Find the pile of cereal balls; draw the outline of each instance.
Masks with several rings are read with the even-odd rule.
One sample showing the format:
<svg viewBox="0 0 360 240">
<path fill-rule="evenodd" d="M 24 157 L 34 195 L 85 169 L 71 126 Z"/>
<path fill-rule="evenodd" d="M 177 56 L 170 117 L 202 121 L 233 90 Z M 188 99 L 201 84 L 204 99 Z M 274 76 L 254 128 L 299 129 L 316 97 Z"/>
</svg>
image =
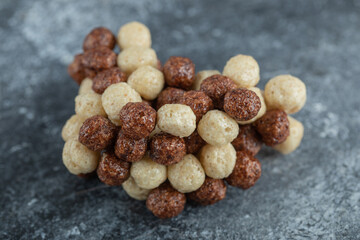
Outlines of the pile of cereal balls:
<svg viewBox="0 0 360 240">
<path fill-rule="evenodd" d="M 255 156 L 259 151 L 263 143 L 285 154 L 292 152 L 299 146 L 303 136 L 303 124 L 287 114 L 297 113 L 304 105 L 306 100 L 306 87 L 300 79 L 290 75 L 281 75 L 273 78 L 266 84 L 264 92 L 255 86 L 260 80 L 259 65 L 253 57 L 245 55 L 236 55 L 227 62 L 222 73 L 215 70 L 206 70 L 195 73 L 195 64 L 187 57 L 171 56 L 162 66 L 151 46 L 151 37 L 149 29 L 139 22 L 130 22 L 120 28 L 117 39 L 108 28 L 101 27 L 93 29 L 86 37 L 83 43 L 83 53 L 76 55 L 68 68 L 69 74 L 80 86 L 78 95 L 75 99 L 75 114 L 66 123 L 62 131 L 62 137 L 65 142 L 62 156 L 64 165 L 73 174 L 83 177 L 96 173 L 97 177 L 105 184 L 113 186 L 121 186 L 129 196 L 138 200 L 146 200 L 146 207 L 158 218 L 171 218 L 182 212 L 187 200 L 203 205 L 213 204 L 225 198 L 228 185 L 245 189 L 252 187 L 261 176 L 261 164 Z M 117 42 L 121 50 L 117 55 L 113 50 Z"/>
</svg>

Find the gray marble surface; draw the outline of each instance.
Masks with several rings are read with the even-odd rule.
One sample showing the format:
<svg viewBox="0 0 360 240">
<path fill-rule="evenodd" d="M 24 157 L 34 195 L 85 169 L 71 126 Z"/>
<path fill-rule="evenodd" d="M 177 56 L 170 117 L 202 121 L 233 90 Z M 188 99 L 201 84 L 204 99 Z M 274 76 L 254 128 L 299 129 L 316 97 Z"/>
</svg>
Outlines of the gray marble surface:
<svg viewBox="0 0 360 240">
<path fill-rule="evenodd" d="M 0 239 L 251 239 L 360 239 L 360 79 L 360 1 L 269 1 L 265 0 L 245 1 L 221 1 L 111 0 L 95 1 L 0 0 L 0 190 Z M 62 143 L 60 135 L 63 124 L 74 112 L 74 100 L 78 87 L 66 73 L 66 67 L 75 53 L 80 52 L 83 38 L 94 26 L 105 25 L 115 32 L 121 25 L 132 20 L 144 22 L 152 30 L 153 46 L 162 62 L 172 55 L 189 56 L 196 64 L 197 70 L 212 68 L 222 70 L 227 59 L 238 53 L 253 55 L 261 67 L 261 88 L 272 77 L 279 74 L 290 73 L 302 79 L 307 84 L 308 100 L 305 108 L 294 116 L 305 125 L 305 136 L 300 149 L 286 157 L 266 148 L 258 156 L 262 164 L 262 177 L 254 188 L 246 191 L 230 188 L 224 201 L 209 207 L 186 206 L 185 211 L 178 217 L 168 220 L 156 219 L 146 208 L 144 203 L 132 200 L 119 188 L 105 186 L 96 180 L 85 181 L 69 174 L 61 162 Z"/>
</svg>

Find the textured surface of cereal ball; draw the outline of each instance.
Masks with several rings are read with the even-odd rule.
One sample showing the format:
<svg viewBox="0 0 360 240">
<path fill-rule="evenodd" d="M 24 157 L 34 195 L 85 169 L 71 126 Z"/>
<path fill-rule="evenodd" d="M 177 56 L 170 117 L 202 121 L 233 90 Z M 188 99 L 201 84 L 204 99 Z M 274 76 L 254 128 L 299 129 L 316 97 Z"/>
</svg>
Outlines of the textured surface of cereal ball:
<svg viewBox="0 0 360 240">
<path fill-rule="evenodd" d="M 146 153 L 143 158 L 139 161 L 132 164 L 131 171 L 131 175 L 138 186 L 145 189 L 152 189 L 157 187 L 167 179 L 167 170 L 166 166 L 157 163 L 151 160 L 151 159 Z"/>
<path fill-rule="evenodd" d="M 127 77 L 125 73 L 123 73 L 118 67 L 114 67 L 102 71 L 97 74 L 93 79 L 93 83 L 92 88 L 96 93 L 101 94 L 106 90 L 106 88 L 113 84 L 114 84 L 127 81 Z"/>
<path fill-rule="evenodd" d="M 304 131 L 304 129 L 303 124 L 290 116 L 288 116 L 290 133 L 286 140 L 284 142 L 274 146 L 274 150 L 275 149 L 284 154 L 288 154 L 292 152 L 297 149 L 300 144 L 303 137 Z"/>
<path fill-rule="evenodd" d="M 131 197 L 137 200 L 138 200 L 142 201 L 147 199 L 147 197 L 151 190 L 149 189 L 145 189 L 141 188 L 135 183 L 134 179 L 130 176 L 125 182 L 123 182 L 122 186 L 125 192 Z"/>
<path fill-rule="evenodd" d="M 236 121 L 227 114 L 221 111 L 217 110 L 211 110 L 203 116 L 203 118 L 199 121 L 198 128 L 198 132 L 201 137 L 208 143 L 215 146 L 219 146 L 224 145 L 233 141 L 237 136 L 239 131 L 239 127 Z"/>
<path fill-rule="evenodd" d="M 200 86 L 203 80 L 209 77 L 215 75 L 217 75 L 222 74 L 219 71 L 215 70 L 202 70 L 204 71 L 200 71 L 196 74 L 194 84 L 193 82 L 192 89 L 195 90 L 200 90 Z"/>
<path fill-rule="evenodd" d="M 230 175 L 235 165 L 236 159 L 236 152 L 233 146 L 230 143 L 219 147 L 210 145 L 205 145 L 201 150 L 199 156 L 200 161 L 205 171 L 206 175 L 212 178 L 217 179 L 222 179 Z"/>
<path fill-rule="evenodd" d="M 129 47 L 120 52 L 120 53 L 117 60 L 118 65 L 122 71 L 129 75 L 138 68 L 142 66 L 149 66 L 156 67 L 157 65 L 157 56 L 154 50 L 150 48 L 140 47 Z"/>
<path fill-rule="evenodd" d="M 182 97 L 185 92 L 184 90 L 177 88 L 167 87 L 167 88 L 160 92 L 160 94 L 158 95 L 156 108 L 158 109 L 162 107 L 163 105 L 168 104 L 174 104 L 179 103 L 180 98 Z"/>
<path fill-rule="evenodd" d="M 195 154 L 200 151 L 200 150 L 206 143 L 201 137 L 196 130 L 189 136 L 184 138 L 186 146 L 186 150 L 188 154 Z"/>
<path fill-rule="evenodd" d="M 104 92 L 101 97 L 102 103 L 104 109 L 108 115 L 109 119 L 116 125 L 120 125 L 120 118 L 119 114 L 122 107 L 126 105 L 129 102 L 141 102 L 142 100 L 140 95 L 126 83 L 117 83 L 109 86 Z"/>
<path fill-rule="evenodd" d="M 140 47 L 147 47 L 147 48 L 151 47 L 151 35 L 149 30 L 144 24 L 134 21 L 135 22 L 130 22 L 124 25 L 119 29 L 118 36 L 118 43 L 121 49 L 125 49 L 125 48 L 137 46 Z"/>
<path fill-rule="evenodd" d="M 260 150 L 262 145 L 261 136 L 256 132 L 255 128 L 251 125 L 240 125 L 239 128 L 239 133 L 237 137 L 232 141 L 232 145 L 233 145 L 236 151 L 245 151 L 249 153 L 250 155 L 255 156 Z"/>
<path fill-rule="evenodd" d="M 117 157 L 121 160 L 129 162 L 136 162 L 141 160 L 145 154 L 147 149 L 147 140 L 148 139 L 144 138 L 137 140 L 133 139 L 126 136 L 120 131 L 117 137 L 117 139 L 115 145 L 115 153 Z"/>
<path fill-rule="evenodd" d="M 90 150 L 79 142 L 77 139 L 73 138 L 66 141 L 63 149 L 62 156 L 63 162 L 65 166 L 69 171 L 71 173 L 76 175 L 79 174 L 84 174 L 93 172 L 97 168 L 99 159 L 100 158 L 100 154 L 96 152 Z"/>
<path fill-rule="evenodd" d="M 174 217 L 178 215 L 182 212 L 184 208 L 186 203 L 186 199 L 185 194 L 176 191 L 169 183 L 165 183 L 155 189 L 151 190 L 148 196 L 146 203 L 147 208 L 157 217 L 162 219 Z"/>
<path fill-rule="evenodd" d="M 106 152 L 101 155 L 101 159 L 97 169 L 97 174 L 100 180 L 104 183 L 108 185 L 114 186 L 118 186 L 120 185 L 129 178 L 130 174 L 130 170 L 131 164 L 127 162 L 120 160 L 116 157 L 114 153 L 110 152 Z"/>
<path fill-rule="evenodd" d="M 94 69 L 95 70 L 107 69 L 112 67 L 116 65 L 116 54 L 110 49 L 106 47 L 100 46 L 99 47 L 90 49 L 84 52 L 82 60 L 82 63 L 85 67 Z"/>
<path fill-rule="evenodd" d="M 220 201 L 225 198 L 227 189 L 226 185 L 222 179 L 215 179 L 207 177 L 206 177 L 205 181 L 201 187 L 197 190 L 193 192 L 187 194 L 187 198 L 198 203 L 202 205 L 211 205 L 216 203 Z"/>
<path fill-rule="evenodd" d="M 159 94 L 163 88 L 165 83 L 163 73 L 157 69 L 151 66 L 142 66 L 135 70 L 130 76 L 128 80 L 128 84 L 138 92 L 144 99 L 149 100 L 154 100 Z"/>
<path fill-rule="evenodd" d="M 88 93 L 94 93 L 93 89 L 92 91 L 92 87 L 93 81 L 89 78 L 85 78 L 81 83 L 79 88 L 78 95 L 80 95 Z"/>
<path fill-rule="evenodd" d="M 199 161 L 195 156 L 191 154 L 187 154 L 179 163 L 172 165 L 168 166 L 168 178 L 171 184 L 174 188 L 180 192 L 185 193 L 191 192 L 196 190 L 201 187 L 205 179 L 205 174 L 204 170 Z"/>
<path fill-rule="evenodd" d="M 85 77 L 92 79 L 97 75 L 97 70 L 90 68 L 84 68 L 84 71 Z"/>
<path fill-rule="evenodd" d="M 261 139 L 266 145 L 270 146 L 274 146 L 281 143 L 285 141 L 289 134 L 289 121 L 285 112 L 281 110 L 270 110 L 261 118 L 256 121 L 254 125 L 257 131 L 261 135 Z"/>
<path fill-rule="evenodd" d="M 163 131 L 171 134 L 175 136 L 186 137 L 192 134 L 196 128 L 196 117 L 190 107 L 185 105 L 179 104 L 167 104 L 163 106 L 158 110 L 157 120 L 157 124 L 159 128 Z"/>
<path fill-rule="evenodd" d="M 185 92 L 183 96 L 180 98 L 179 103 L 182 104 L 189 106 L 193 111 L 196 117 L 196 122 L 199 122 L 203 115 L 207 113 L 208 111 L 213 109 L 213 104 L 211 98 L 207 96 L 204 92 L 191 90 L 193 91 L 191 91 Z"/>
<path fill-rule="evenodd" d="M 78 138 L 80 129 L 83 123 L 86 119 L 86 118 L 76 114 L 74 115 L 73 115 L 68 119 L 63 128 L 61 134 L 63 140 L 66 141 L 67 141 L 72 138 Z"/>
<path fill-rule="evenodd" d="M 185 142 L 182 138 L 165 133 L 159 133 L 154 136 L 151 140 L 150 147 L 150 155 L 153 161 L 157 162 L 157 163 L 165 165 L 169 165 L 177 163 L 181 161 L 186 154 L 186 147 Z"/>
<path fill-rule="evenodd" d="M 228 184 L 232 186 L 239 187 L 245 189 L 247 189 L 253 186 L 260 177 L 261 175 L 261 165 L 259 161 L 254 157 L 245 152 L 241 151 L 236 152 L 236 163 L 233 171 L 230 176 L 225 179 Z"/>
<path fill-rule="evenodd" d="M 255 87 L 250 87 L 252 88 L 247 88 L 250 90 L 256 93 L 260 100 L 261 104 L 261 105 L 260 109 L 255 117 L 249 120 L 245 121 L 238 121 L 238 123 L 242 125 L 249 124 L 254 122 L 258 119 L 262 117 L 266 112 L 267 108 L 265 102 L 262 92 L 259 88 Z"/>
<path fill-rule="evenodd" d="M 75 55 L 72 63 L 70 63 L 67 70 L 69 75 L 73 78 L 74 81 L 80 85 L 80 84 L 85 77 L 84 67 L 82 63 L 83 55 L 84 54 L 78 54 L 76 55 Z"/>
<path fill-rule="evenodd" d="M 97 115 L 106 116 L 106 113 L 102 105 L 101 95 L 94 93 L 85 93 L 87 94 L 78 95 L 75 99 L 75 113 L 86 118 L 93 117 L 91 116 Z"/>
<path fill-rule="evenodd" d="M 240 54 L 231 58 L 230 59 L 226 64 L 223 71 L 223 75 L 227 76 L 233 80 L 234 80 L 236 84 L 240 87 L 245 87 L 247 88 L 256 86 L 260 79 L 260 69 L 258 64 L 256 60 L 251 56 L 243 55 Z"/>
<path fill-rule="evenodd" d="M 152 107 L 147 104 L 143 102 L 129 102 L 122 108 L 119 114 L 121 124 L 123 133 L 127 136 L 135 139 L 139 139 L 148 137 L 155 127 L 156 123 L 156 111 Z"/>
<path fill-rule="evenodd" d="M 301 110 L 304 105 L 306 101 L 306 87 L 304 83 L 299 79 L 293 76 L 289 75 L 279 75 L 269 80 L 269 81 L 265 86 L 264 95 L 267 106 L 270 109 L 280 109 L 285 111 L 286 113 L 291 114 L 295 113 Z"/>
<path fill-rule="evenodd" d="M 183 57 L 179 57 L 171 56 L 166 62 L 163 67 L 163 70 L 165 78 L 167 85 L 174 87 L 181 88 L 186 90 L 190 89 L 195 79 L 195 66 L 193 62 L 188 58 Z"/>
<path fill-rule="evenodd" d="M 110 30 L 104 27 L 98 27 L 94 29 L 85 37 L 83 44 L 83 50 L 86 51 L 92 48 L 96 48 L 100 46 L 106 47 L 110 49 L 113 49 L 116 43 L 116 41 L 115 37 Z"/>
<path fill-rule="evenodd" d="M 225 76 L 219 75 L 213 75 L 203 80 L 201 84 L 200 89 L 202 91 L 212 99 L 215 108 L 220 109 L 224 108 L 223 107 L 225 94 L 229 91 L 233 89 L 238 88 L 237 87 L 234 81 L 233 81 L 229 78 Z"/>
</svg>

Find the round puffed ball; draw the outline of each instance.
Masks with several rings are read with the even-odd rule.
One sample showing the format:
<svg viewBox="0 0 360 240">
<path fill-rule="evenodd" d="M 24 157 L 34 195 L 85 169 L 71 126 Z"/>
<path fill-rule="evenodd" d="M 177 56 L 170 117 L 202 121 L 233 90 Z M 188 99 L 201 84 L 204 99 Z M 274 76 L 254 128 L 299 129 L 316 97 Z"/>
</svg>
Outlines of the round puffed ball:
<svg viewBox="0 0 360 240">
<path fill-rule="evenodd" d="M 140 95 L 132 88 L 126 83 L 118 83 L 110 85 L 104 92 L 101 97 L 103 107 L 107 114 L 110 120 L 115 124 L 119 126 L 120 124 L 120 118 L 119 114 L 121 109 L 129 102 L 141 102 L 142 100 Z"/>
<path fill-rule="evenodd" d="M 74 59 L 72 63 L 70 63 L 67 70 L 69 75 L 71 76 L 76 83 L 80 85 L 80 84 L 85 77 L 84 67 L 82 63 L 83 55 L 84 54 L 78 54 L 74 56 Z"/>
<path fill-rule="evenodd" d="M 258 119 L 262 117 L 266 112 L 267 108 L 265 102 L 262 92 L 259 88 L 255 87 L 250 87 L 252 88 L 247 88 L 250 90 L 256 93 L 260 100 L 261 104 L 261 105 L 260 109 L 255 117 L 249 120 L 245 121 L 238 121 L 238 123 L 242 125 L 249 124 L 254 122 Z"/>
<path fill-rule="evenodd" d="M 235 187 L 239 187 L 243 189 L 247 189 L 253 186 L 260 177 L 261 175 L 261 165 L 259 161 L 254 157 L 245 152 L 239 150 L 236 154 L 237 160 L 236 158 L 236 163 L 233 171 L 230 176 L 225 179 L 228 184 Z"/>
<path fill-rule="evenodd" d="M 93 117 L 91 116 L 97 115 L 106 116 L 106 113 L 102 105 L 102 100 L 101 95 L 94 93 L 85 93 L 87 94 L 78 95 L 75 99 L 75 110 L 76 114 L 86 118 Z"/>
<path fill-rule="evenodd" d="M 84 67 L 93 69 L 97 71 L 110 68 L 116 65 L 116 55 L 112 50 L 108 48 L 103 46 L 98 46 L 100 47 L 90 49 L 84 52 L 82 60 L 82 65 L 83 63 Z"/>
<path fill-rule="evenodd" d="M 230 175 L 235 165 L 236 159 L 236 152 L 233 146 L 230 143 L 225 145 L 217 147 L 208 144 L 203 147 L 200 152 L 199 157 L 201 163 L 204 168 L 206 175 L 212 178 L 217 179 L 222 179 Z"/>
<path fill-rule="evenodd" d="M 149 189 L 145 189 L 141 188 L 137 185 L 132 177 L 130 177 L 124 182 L 123 182 L 122 186 L 126 193 L 131 197 L 137 200 L 144 201 L 142 200 L 146 200 L 151 190 Z"/>
<path fill-rule="evenodd" d="M 127 82 L 133 88 L 145 99 L 148 100 L 154 100 L 159 94 L 163 88 L 165 83 L 163 73 L 157 69 L 151 66 L 142 66 L 135 70 L 130 76 Z"/>
<path fill-rule="evenodd" d="M 179 192 L 174 189 L 170 184 L 166 182 L 157 188 L 152 190 L 151 191 L 148 196 L 146 203 L 147 208 L 157 217 L 163 219 L 170 218 L 174 217 L 178 215 L 182 212 L 184 208 L 186 203 L 186 199 L 185 194 Z"/>
<path fill-rule="evenodd" d="M 168 166 L 168 178 L 171 184 L 174 188 L 180 192 L 185 193 L 191 192 L 196 190 L 201 187 L 205 179 L 205 174 L 204 170 L 199 161 L 195 156 L 191 154 L 187 154 L 179 163 L 172 165 Z"/>
<path fill-rule="evenodd" d="M 150 155 L 152 160 L 160 164 L 167 165 L 171 165 L 180 162 L 186 154 L 186 147 L 185 142 L 182 138 L 165 133 L 159 133 L 154 136 L 151 140 L 150 147 Z"/>
<path fill-rule="evenodd" d="M 74 115 L 70 118 L 68 119 L 63 128 L 61 133 L 62 137 L 62 138 L 65 142 L 72 138 L 78 138 L 80 129 L 83 123 L 86 119 L 86 118 L 79 115 Z"/>
<path fill-rule="evenodd" d="M 161 91 L 159 95 L 158 94 L 156 109 L 158 109 L 162 107 L 163 105 L 168 104 L 174 104 L 179 103 L 180 98 L 184 95 L 185 91 L 181 89 L 169 87 L 168 87 Z"/>
<path fill-rule="evenodd" d="M 142 47 L 129 47 L 120 52 L 118 56 L 117 61 L 118 65 L 122 71 L 129 75 L 138 68 L 142 66 L 149 66 L 156 67 L 157 65 L 157 56 L 154 50 L 150 48 Z"/>
<path fill-rule="evenodd" d="M 115 37 L 110 30 L 104 27 L 98 27 L 94 29 L 85 37 L 83 44 L 83 50 L 86 51 L 92 48 L 96 48 L 100 46 L 106 47 L 110 49 L 113 49 L 116 43 L 116 41 Z"/>
<path fill-rule="evenodd" d="M 167 179 L 167 167 L 163 165 L 157 163 L 151 160 L 151 159 L 146 153 L 143 158 L 139 161 L 132 164 L 131 171 L 131 175 L 138 186 L 145 189 L 152 189 L 157 187 Z"/>
<path fill-rule="evenodd" d="M 216 146 L 221 146 L 231 142 L 235 139 L 239 131 L 239 127 L 236 121 L 227 114 L 221 111 L 217 110 L 212 110 L 207 112 L 199 122 L 197 130 L 200 136 L 209 144 Z"/>
<path fill-rule="evenodd" d="M 130 22 L 122 26 L 119 30 L 117 38 L 120 48 L 123 49 L 131 47 L 143 47 L 150 48 L 151 46 L 151 35 L 149 30 L 144 24 L 134 21 L 135 22 Z"/>
<path fill-rule="evenodd" d="M 96 152 L 90 150 L 79 142 L 77 139 L 73 138 L 66 141 L 63 149 L 62 156 L 63 162 L 65 166 L 69 171 L 71 173 L 76 175 L 80 174 L 84 174 L 93 172 L 97 168 L 100 156 L 100 154 Z"/>
<path fill-rule="evenodd" d="M 226 197 L 226 193 L 227 187 L 223 180 L 221 179 L 215 179 L 207 177 L 206 177 L 205 181 L 201 187 L 197 190 L 193 192 L 187 194 L 187 198 L 202 205 L 211 205 L 216 203 L 220 201 Z"/>
<path fill-rule="evenodd" d="M 299 79 L 293 76 L 289 75 L 279 75 L 269 80 L 269 81 L 265 86 L 264 94 L 266 103 L 269 109 L 280 109 L 285 111 L 286 113 L 291 114 L 295 113 L 301 110 L 304 105 L 306 101 L 306 87 L 304 83 Z"/>
<path fill-rule="evenodd" d="M 262 140 L 266 145 L 270 146 L 274 146 L 283 142 L 284 142 L 289 135 L 289 121 L 285 112 L 281 110 L 271 110 L 266 112 L 266 114 L 255 122 L 254 125 L 257 131 L 261 136 Z"/>
<path fill-rule="evenodd" d="M 189 154 L 196 154 L 206 143 L 201 137 L 196 130 L 189 136 L 184 138 L 186 146 L 186 152 Z"/>
<path fill-rule="evenodd" d="M 127 81 L 127 75 L 121 71 L 118 67 L 114 67 L 112 68 L 106 69 L 98 73 L 93 79 L 93 83 L 92 88 L 96 93 L 101 94 L 111 85 L 114 84 Z"/>
<path fill-rule="evenodd" d="M 204 71 L 200 71 L 196 74 L 194 84 L 193 82 L 192 89 L 195 90 L 200 90 L 200 86 L 203 80 L 211 76 L 216 75 L 220 75 L 221 73 L 219 71 L 215 70 L 202 70 Z"/>
<path fill-rule="evenodd" d="M 260 150 L 262 145 L 261 136 L 256 132 L 255 128 L 251 125 L 240 125 L 239 128 L 239 133 L 237 137 L 232 141 L 232 145 L 233 145 L 236 151 L 244 151 L 248 153 L 253 156 L 255 156 Z"/>
<path fill-rule="evenodd" d="M 181 98 L 180 97 L 179 103 L 182 104 L 189 106 L 193 111 L 196 117 L 196 122 L 198 123 L 203 116 L 203 115 L 207 113 L 208 111 L 213 109 L 213 104 L 211 98 L 207 96 L 204 92 L 200 91 L 196 91 L 192 90 L 192 91 L 185 92 Z"/>
<path fill-rule="evenodd" d="M 297 149 L 300 144 L 303 137 L 304 132 L 304 128 L 301 122 L 298 121 L 290 116 L 288 116 L 290 133 L 286 140 L 284 142 L 274 146 L 274 150 L 275 149 L 284 154 L 288 154 L 292 152 L 296 149 Z"/>
<path fill-rule="evenodd" d="M 120 185 L 130 177 L 130 170 L 131 164 L 127 162 L 121 160 L 116 157 L 114 153 L 110 152 L 105 152 L 107 153 L 102 153 L 101 158 L 99 165 L 97 169 L 97 174 L 100 180 L 104 183 L 108 185 L 114 186 L 118 186 Z"/>
<path fill-rule="evenodd" d="M 165 80 L 168 86 L 180 88 L 187 90 L 190 89 L 195 79 L 195 66 L 193 62 L 188 58 L 183 57 L 179 57 L 171 56 L 166 62 L 163 67 L 164 77 L 165 75 Z"/>
<path fill-rule="evenodd" d="M 192 134 L 196 128 L 196 117 L 191 108 L 188 106 L 180 104 L 166 104 L 159 109 L 157 115 L 157 124 L 159 128 L 163 131 L 176 136 L 182 137 L 186 137 Z"/>
<path fill-rule="evenodd" d="M 93 82 L 92 79 L 88 78 L 85 78 L 81 83 L 79 88 L 78 95 L 80 95 L 88 93 L 95 93 L 92 89 Z"/>
<path fill-rule="evenodd" d="M 223 75 L 227 76 L 233 80 L 234 80 L 236 84 L 240 87 L 246 87 L 244 88 L 252 87 L 256 86 L 260 79 L 260 69 L 258 64 L 256 60 L 251 56 L 243 55 L 239 54 L 239 55 L 233 57 L 228 60 L 225 66 L 223 71 Z"/>
<path fill-rule="evenodd" d="M 147 149 L 147 140 L 148 139 L 144 138 L 137 140 L 128 137 L 124 135 L 122 131 L 120 131 L 118 135 L 117 140 L 115 144 L 115 153 L 117 157 L 121 160 L 129 162 L 136 162 L 141 160 L 145 154 Z"/>
</svg>

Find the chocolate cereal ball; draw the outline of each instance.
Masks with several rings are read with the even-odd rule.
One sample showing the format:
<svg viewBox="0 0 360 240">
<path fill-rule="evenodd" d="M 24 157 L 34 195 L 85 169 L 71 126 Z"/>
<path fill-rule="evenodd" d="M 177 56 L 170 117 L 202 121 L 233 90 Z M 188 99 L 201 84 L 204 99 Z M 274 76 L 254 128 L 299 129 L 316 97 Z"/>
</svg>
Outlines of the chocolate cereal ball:
<svg viewBox="0 0 360 240">
<path fill-rule="evenodd" d="M 138 68 L 142 66 L 151 66 L 156 68 L 157 66 L 157 56 L 154 50 L 150 48 L 144 47 L 139 47 L 135 46 L 133 47 L 129 47 L 120 52 L 118 56 L 117 61 L 118 65 L 122 71 L 129 75 Z"/>
<path fill-rule="evenodd" d="M 88 93 L 95 93 L 92 89 L 93 80 L 89 78 L 85 78 L 81 83 L 78 91 L 78 95 L 80 95 Z"/>
<path fill-rule="evenodd" d="M 249 120 L 245 121 L 238 121 L 239 124 L 244 125 L 249 124 L 254 122 L 258 119 L 262 117 L 266 112 L 267 108 L 265 102 L 262 91 L 259 88 L 255 87 L 250 87 L 248 89 L 256 93 L 256 94 L 259 98 L 261 103 L 261 105 L 260 109 L 255 117 Z"/>
<path fill-rule="evenodd" d="M 135 182 L 133 178 L 131 176 L 124 182 L 123 182 L 122 186 L 125 192 L 131 197 L 137 200 L 143 201 L 141 200 L 146 200 L 151 190 L 147 189 L 140 188 Z"/>
<path fill-rule="evenodd" d="M 158 109 L 162 107 L 163 105 L 168 104 L 174 104 L 179 103 L 180 98 L 184 95 L 185 91 L 181 89 L 177 88 L 167 87 L 167 88 L 160 92 L 160 94 L 158 95 L 156 108 Z"/>
<path fill-rule="evenodd" d="M 85 77 L 92 79 L 98 74 L 96 73 L 102 69 L 99 70 L 96 70 L 91 68 L 85 67 L 84 70 Z"/>
<path fill-rule="evenodd" d="M 288 116 L 290 133 L 286 140 L 284 142 L 274 146 L 274 149 L 284 154 L 288 154 L 292 152 L 297 149 L 297 148 L 300 144 L 303 137 L 304 132 L 304 128 L 301 122 L 298 121 L 290 116 Z"/>
<path fill-rule="evenodd" d="M 99 47 L 100 46 L 106 47 L 112 50 L 114 47 L 116 43 L 116 41 L 115 37 L 110 30 L 104 27 L 98 27 L 94 29 L 85 37 L 83 44 L 83 48 L 84 52 L 90 49 Z"/>
<path fill-rule="evenodd" d="M 117 139 L 115 145 L 115 153 L 117 157 L 121 160 L 129 162 L 136 162 L 141 160 L 145 154 L 147 149 L 147 140 L 146 138 L 142 138 L 138 140 L 125 136 L 122 131 L 120 131 L 117 137 Z"/>
<path fill-rule="evenodd" d="M 175 217 L 180 214 L 183 210 L 186 203 L 186 199 L 185 194 L 176 191 L 169 183 L 165 183 L 157 188 L 152 190 L 149 194 L 146 203 L 147 208 L 157 217 L 162 219 Z"/>
<path fill-rule="evenodd" d="M 256 132 L 255 128 L 251 125 L 240 125 L 239 128 L 239 133 L 237 137 L 232 141 L 232 145 L 233 145 L 236 151 L 244 151 L 248 153 L 253 156 L 255 156 L 260 150 L 262 145 L 261 136 Z"/>
<path fill-rule="evenodd" d="M 102 105 L 101 95 L 94 93 L 89 92 L 85 94 L 79 95 L 75 98 L 75 110 L 76 114 L 86 118 L 93 117 L 91 116 L 97 115 L 106 116 L 106 113 Z"/>
<path fill-rule="evenodd" d="M 196 130 L 189 136 L 184 138 L 186 146 L 186 152 L 189 154 L 196 154 L 206 143 L 201 137 Z"/>
<path fill-rule="evenodd" d="M 116 157 L 114 153 L 110 152 L 107 152 L 102 154 L 101 159 L 99 165 L 97 169 L 97 174 L 100 180 L 104 183 L 108 185 L 114 186 L 118 186 L 120 185 L 129 178 L 130 174 L 130 170 L 131 164 L 127 162 L 120 160 Z"/>
<path fill-rule="evenodd" d="M 100 72 L 93 78 L 93 83 L 92 88 L 96 93 L 101 94 L 106 90 L 106 88 L 113 84 L 122 82 L 126 82 L 127 78 L 126 74 L 121 71 L 118 67 L 113 67 L 108 69 L 107 69 Z"/>
<path fill-rule="evenodd" d="M 192 89 L 195 90 L 200 90 L 200 86 L 202 82 L 202 81 L 209 77 L 214 75 L 221 74 L 219 71 L 215 70 L 202 70 L 204 71 L 200 71 L 196 74 L 194 84 L 193 82 Z"/>
<path fill-rule="evenodd" d="M 181 161 L 186 154 L 186 147 L 185 142 L 182 138 L 165 133 L 159 133 L 154 136 L 151 140 L 150 147 L 150 155 L 153 161 L 157 162 L 157 163 L 165 165 L 169 165 L 177 163 Z"/>
<path fill-rule="evenodd" d="M 72 63 L 70 63 L 67 70 L 69 75 L 71 76 L 76 83 L 80 85 L 80 84 L 85 77 L 84 67 L 82 63 L 83 55 L 84 54 L 78 54 L 76 55 L 75 55 Z"/>
<path fill-rule="evenodd" d="M 80 129 L 83 123 L 86 119 L 86 118 L 79 115 L 72 115 L 66 122 L 62 130 L 61 134 L 62 138 L 65 142 L 72 138 L 78 138 Z"/>
<path fill-rule="evenodd" d="M 165 80 L 168 86 L 180 88 L 187 90 L 191 87 L 195 79 L 195 66 L 193 62 L 188 58 L 183 57 L 179 57 L 171 56 L 166 62 L 163 67 L 164 77 L 165 75 Z"/>
<path fill-rule="evenodd" d="M 147 47 L 147 48 L 151 47 L 151 34 L 149 30 L 144 24 L 134 21 L 135 22 L 130 22 L 122 26 L 119 30 L 117 37 L 118 43 L 121 49 L 124 49 L 130 47 Z"/>
<path fill-rule="evenodd" d="M 284 142 L 289 135 L 289 123 L 287 115 L 284 111 L 280 110 L 270 110 L 261 118 L 256 121 L 254 125 L 257 131 L 261 136 L 264 143 L 269 146 L 274 146 L 283 142 Z"/>
<path fill-rule="evenodd" d="M 220 201 L 226 197 L 226 193 L 227 187 L 223 180 L 221 179 L 215 179 L 208 177 L 207 176 L 202 186 L 197 190 L 193 192 L 187 194 L 187 198 L 198 203 L 202 205 L 211 205 L 216 203 Z"/>
<path fill-rule="evenodd" d="M 100 46 L 96 48 L 92 48 L 84 52 L 83 56 L 82 63 L 84 67 L 93 69 L 97 71 L 110 68 L 116 65 L 116 55 L 112 50 L 108 48 L 103 46 Z"/>
<path fill-rule="evenodd" d="M 189 91 L 184 93 L 182 97 L 180 98 L 179 103 L 182 104 L 189 106 L 193 111 L 196 117 L 196 122 L 198 123 L 204 114 L 206 114 L 208 111 L 213 109 L 213 104 L 211 98 L 207 96 L 204 92 L 198 91 Z"/>
</svg>

